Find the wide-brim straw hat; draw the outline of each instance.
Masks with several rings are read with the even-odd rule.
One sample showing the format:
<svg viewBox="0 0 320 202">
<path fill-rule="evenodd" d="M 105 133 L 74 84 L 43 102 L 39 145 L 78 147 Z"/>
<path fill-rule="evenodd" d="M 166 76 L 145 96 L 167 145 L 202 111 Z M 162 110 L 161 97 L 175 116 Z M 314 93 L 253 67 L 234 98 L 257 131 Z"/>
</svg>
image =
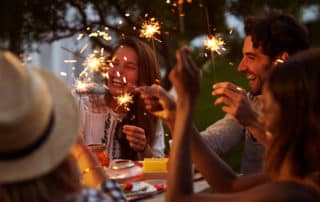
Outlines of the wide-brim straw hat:
<svg viewBox="0 0 320 202">
<path fill-rule="evenodd" d="M 11 53 L 7 51 L 0 51 L 0 157 L 0 184 L 29 180 L 47 174 L 59 165 L 68 155 L 72 146 L 75 142 L 78 136 L 79 128 L 79 115 L 77 105 L 67 85 L 51 73 L 39 68 L 27 68 Z"/>
</svg>

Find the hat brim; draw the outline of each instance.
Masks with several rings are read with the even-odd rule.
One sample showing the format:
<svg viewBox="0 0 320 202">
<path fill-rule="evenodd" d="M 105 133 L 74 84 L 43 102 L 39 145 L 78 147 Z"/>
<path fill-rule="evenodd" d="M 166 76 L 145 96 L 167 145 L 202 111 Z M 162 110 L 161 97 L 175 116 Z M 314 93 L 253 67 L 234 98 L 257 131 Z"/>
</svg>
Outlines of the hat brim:
<svg viewBox="0 0 320 202">
<path fill-rule="evenodd" d="M 39 75 L 47 85 L 50 92 L 53 105 L 54 120 L 54 124 L 49 136 L 42 145 L 30 154 L 21 158 L 12 160 L 2 161 L 0 163 L 0 183 L 7 183 L 32 179 L 46 174 L 58 166 L 68 155 L 72 146 L 77 139 L 79 132 L 79 114 L 77 105 L 74 98 L 70 92 L 70 90 L 66 84 L 51 73 L 39 68 L 33 68 L 31 73 Z"/>
</svg>

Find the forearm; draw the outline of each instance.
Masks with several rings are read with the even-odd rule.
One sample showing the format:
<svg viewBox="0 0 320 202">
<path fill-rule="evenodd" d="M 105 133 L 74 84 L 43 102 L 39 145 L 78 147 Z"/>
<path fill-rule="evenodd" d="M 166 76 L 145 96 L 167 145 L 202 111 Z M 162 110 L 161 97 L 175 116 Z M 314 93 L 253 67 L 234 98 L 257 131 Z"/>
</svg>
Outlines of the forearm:
<svg viewBox="0 0 320 202">
<path fill-rule="evenodd" d="M 168 182 L 168 187 L 166 197 L 166 201 L 177 201 L 177 199 L 181 199 L 189 195 L 193 192 L 192 179 L 191 159 L 190 136 L 190 132 L 192 120 L 192 103 L 187 101 L 183 102 L 180 102 L 177 108 L 177 115 L 175 124 L 174 137 L 172 147 L 170 153 L 169 163 Z"/>
<path fill-rule="evenodd" d="M 97 160 L 94 156 L 89 149 L 89 148 L 84 145 L 75 145 L 73 149 L 73 153 L 77 161 L 79 168 L 80 171 L 82 175 L 82 183 L 88 186 L 95 187 L 100 184 L 105 180 L 107 179 L 107 177 L 102 166 L 101 167 Z"/>
<path fill-rule="evenodd" d="M 257 140 L 260 144 L 261 144 L 266 148 L 267 148 L 270 142 L 266 134 L 266 132 L 263 125 L 257 121 L 246 127 L 246 128 Z"/>
<path fill-rule="evenodd" d="M 195 163 L 197 168 L 202 174 L 215 191 L 222 192 L 232 192 L 233 190 L 232 186 L 237 178 L 236 174 L 217 154 L 209 148 L 207 144 L 203 140 L 196 128 L 194 126 L 191 128 L 192 138 L 191 142 L 192 150 L 192 158 Z"/>
<path fill-rule="evenodd" d="M 166 121 L 166 124 L 171 134 L 172 135 L 174 131 L 175 120 L 175 116 L 174 119 L 170 120 L 171 121 Z"/>
</svg>

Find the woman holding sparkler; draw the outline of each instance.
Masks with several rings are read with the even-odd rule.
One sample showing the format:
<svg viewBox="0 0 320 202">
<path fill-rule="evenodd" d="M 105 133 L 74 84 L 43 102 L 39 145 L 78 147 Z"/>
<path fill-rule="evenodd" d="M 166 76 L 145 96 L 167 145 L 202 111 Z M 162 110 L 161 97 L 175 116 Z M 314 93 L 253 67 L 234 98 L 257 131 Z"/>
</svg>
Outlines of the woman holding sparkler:
<svg viewBox="0 0 320 202">
<path fill-rule="evenodd" d="M 320 143 L 320 129 L 319 125 L 320 115 L 320 110 L 319 106 L 320 96 L 319 90 L 320 86 L 320 49 L 300 52 L 289 59 L 274 70 L 263 90 L 264 100 L 263 123 L 272 138 L 265 157 L 263 173 L 244 176 L 239 176 L 218 157 L 199 136 L 193 132 L 195 129 L 192 125 L 192 116 L 200 90 L 199 70 L 195 67 L 185 51 L 180 51 L 177 58 L 178 63 L 170 74 L 170 79 L 175 87 L 178 96 L 172 148 L 170 156 L 168 183 L 166 201 L 239 201 L 320 201 L 320 165 L 319 161 Z M 191 149 L 193 158 L 203 158 L 207 160 L 200 162 L 211 173 L 210 180 L 213 190 L 219 193 L 211 194 L 205 193 L 193 194 L 191 166 Z"/>
<path fill-rule="evenodd" d="M 101 143 L 105 144 L 110 159 L 116 159 L 120 158 L 125 159 L 140 160 L 146 157 L 163 157 L 164 145 L 164 135 L 161 123 L 157 118 L 145 112 L 143 101 L 139 100 L 137 95 L 134 94 L 135 87 L 140 86 L 151 85 L 159 82 L 160 77 L 159 70 L 155 54 L 150 47 L 138 39 L 129 37 L 122 40 L 116 48 L 113 54 L 109 69 L 106 78 L 107 91 L 104 96 L 95 95 L 91 95 L 82 98 L 81 102 L 83 134 L 87 144 L 94 144 Z"/>
</svg>

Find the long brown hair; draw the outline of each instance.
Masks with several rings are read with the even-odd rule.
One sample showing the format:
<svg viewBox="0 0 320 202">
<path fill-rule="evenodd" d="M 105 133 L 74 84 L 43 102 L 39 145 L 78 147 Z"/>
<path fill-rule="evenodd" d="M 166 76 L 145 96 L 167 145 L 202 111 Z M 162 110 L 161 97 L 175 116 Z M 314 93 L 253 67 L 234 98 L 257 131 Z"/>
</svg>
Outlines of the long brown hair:
<svg viewBox="0 0 320 202">
<path fill-rule="evenodd" d="M 283 64 L 274 70 L 269 80 L 268 87 L 276 101 L 280 107 L 280 122 L 273 135 L 271 144 L 267 151 L 265 162 L 265 171 L 272 176 L 277 176 L 284 163 L 290 168 L 290 175 L 302 178 L 315 173 L 320 172 L 320 163 L 319 159 L 320 149 L 320 90 L 320 49 L 314 49 L 316 50 L 304 51 L 290 58 Z"/>
<path fill-rule="evenodd" d="M 79 176 L 75 169 L 77 165 L 72 155 L 68 155 L 65 159 L 59 166 L 49 173 L 45 175 L 29 180 L 20 182 L 5 184 L 0 184 L 0 202 L 43 202 L 60 201 L 64 201 L 64 196 L 81 191 L 81 185 L 80 181 Z M 63 198 L 58 199 L 57 200 L 57 195 Z"/>
<path fill-rule="evenodd" d="M 137 55 L 138 61 L 138 79 L 137 86 L 149 86 L 156 83 L 159 83 L 160 79 L 160 75 L 159 66 L 155 55 L 151 48 L 147 44 L 136 38 L 132 37 L 126 37 L 121 40 L 115 50 L 122 46 L 126 46 L 134 49 Z M 134 95 L 134 104 L 130 107 L 130 110 L 127 116 L 122 123 L 134 125 L 140 127 L 144 129 L 148 144 L 152 145 L 154 141 L 157 124 L 158 119 L 152 115 L 146 112 L 143 101 L 139 97 L 138 95 Z M 128 143 L 124 137 L 120 139 L 121 148 L 121 152 L 122 158 L 137 159 L 137 154 L 130 147 Z"/>
</svg>

